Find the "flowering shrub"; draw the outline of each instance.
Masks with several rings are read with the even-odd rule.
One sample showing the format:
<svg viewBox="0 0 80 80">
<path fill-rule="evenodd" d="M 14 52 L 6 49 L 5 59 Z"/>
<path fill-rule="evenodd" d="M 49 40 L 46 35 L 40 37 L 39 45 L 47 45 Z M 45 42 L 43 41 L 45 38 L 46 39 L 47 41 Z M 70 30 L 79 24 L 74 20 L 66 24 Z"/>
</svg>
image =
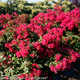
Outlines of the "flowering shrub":
<svg viewBox="0 0 80 80">
<path fill-rule="evenodd" d="M 28 24 L 26 20 L 26 16 L 22 15 L 19 18 L 18 14 L 14 13 L 11 15 L 8 14 L 4 15 L 0 15 L 0 25 L 1 25 L 3 29 L 0 32 L 0 69 L 2 70 L 1 73 L 1 77 L 5 77 L 8 80 L 8 78 L 12 78 L 30 80 L 39 79 L 39 76 L 43 76 L 45 77 L 49 75 L 47 70 L 44 69 L 45 66 L 50 68 L 51 71 L 57 74 L 59 71 L 63 71 L 67 69 L 67 70 L 71 69 L 73 61 L 74 62 L 76 62 L 80 56 L 80 38 L 79 34 L 80 22 L 80 10 L 77 8 L 76 8 L 70 12 L 64 12 L 56 5 L 58 7 L 55 7 L 55 11 L 50 10 L 49 8 L 47 11 L 47 13 L 40 13 L 32 19 L 31 20 L 30 24 Z M 52 78 L 50 76 L 50 78 L 49 80 Z"/>
</svg>

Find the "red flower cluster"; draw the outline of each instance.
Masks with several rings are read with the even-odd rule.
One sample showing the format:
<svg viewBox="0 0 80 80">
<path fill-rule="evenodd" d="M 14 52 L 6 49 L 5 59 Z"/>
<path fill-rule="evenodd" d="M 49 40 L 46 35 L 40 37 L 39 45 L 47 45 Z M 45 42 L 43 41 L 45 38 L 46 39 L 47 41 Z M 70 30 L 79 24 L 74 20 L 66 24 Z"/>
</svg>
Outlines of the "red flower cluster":
<svg viewBox="0 0 80 80">
<path fill-rule="evenodd" d="M 55 71 L 53 72 L 57 73 L 57 71 L 64 71 L 66 68 L 67 70 L 71 69 L 71 64 L 72 62 L 76 62 L 77 59 L 80 58 L 80 53 L 76 52 L 72 49 L 68 47 L 66 48 L 62 47 L 61 51 L 62 49 L 62 51 L 68 53 L 66 54 L 71 55 L 69 57 L 65 56 L 62 60 L 60 59 L 62 55 L 63 54 L 56 54 L 55 58 L 56 56 L 56 60 L 55 61 L 59 63 L 55 66 L 56 65 L 50 65 L 50 67 L 51 71 Z"/>
<path fill-rule="evenodd" d="M 47 13 L 40 13 L 32 19 L 31 20 L 30 24 L 27 24 L 25 18 L 26 20 L 26 18 L 22 16 L 20 17 L 15 13 L 14 13 L 11 15 L 8 14 L 4 15 L 0 15 L 0 22 L 4 29 L 0 31 L 0 37 L 1 35 L 4 37 L 4 35 L 7 35 L 4 33 L 9 32 L 10 35 L 6 36 L 9 37 L 11 35 L 12 35 L 10 40 L 5 43 L 5 47 L 9 49 L 9 51 L 15 54 L 19 58 L 26 58 L 32 60 L 32 68 L 30 72 L 32 74 L 22 74 L 19 76 L 18 77 L 20 78 L 31 77 L 33 78 L 33 76 L 37 77 L 41 75 L 42 70 L 39 69 L 38 63 L 40 64 L 43 66 L 44 63 L 45 65 L 49 59 L 49 63 L 50 62 L 54 61 L 53 62 L 52 64 L 48 63 L 48 67 L 49 65 L 52 72 L 53 70 L 56 74 L 57 72 L 58 71 L 62 71 L 66 69 L 70 69 L 71 67 L 71 63 L 76 61 L 79 57 L 80 59 L 80 55 L 79 53 L 74 51 L 72 48 L 68 47 L 66 47 L 66 43 L 63 47 L 61 44 L 63 35 L 64 37 L 66 31 L 72 31 L 73 33 L 73 29 L 78 29 L 79 26 L 78 25 L 80 22 L 80 10 L 77 8 L 76 8 L 70 12 L 66 12 L 66 13 L 62 11 L 58 6 L 57 8 L 56 6 L 55 11 L 49 9 L 48 8 Z M 26 78 L 26 80 L 32 80 L 27 78 Z M 37 60 L 41 60 L 40 62 Z M 37 63 L 33 63 L 36 62 L 38 62 Z M 67 54 L 68 56 L 65 55 Z M 42 62 L 43 60 L 43 65 Z M 56 65 L 55 63 L 56 61 Z"/>
<path fill-rule="evenodd" d="M 38 69 L 40 68 L 38 64 L 36 63 L 34 63 L 30 66 L 32 66 L 32 68 L 29 75 L 28 73 L 25 74 L 20 74 L 22 75 L 18 76 L 18 80 L 19 79 L 32 80 L 34 80 L 38 78 L 38 77 L 42 75 L 41 72 L 42 74 L 42 70 Z"/>
</svg>

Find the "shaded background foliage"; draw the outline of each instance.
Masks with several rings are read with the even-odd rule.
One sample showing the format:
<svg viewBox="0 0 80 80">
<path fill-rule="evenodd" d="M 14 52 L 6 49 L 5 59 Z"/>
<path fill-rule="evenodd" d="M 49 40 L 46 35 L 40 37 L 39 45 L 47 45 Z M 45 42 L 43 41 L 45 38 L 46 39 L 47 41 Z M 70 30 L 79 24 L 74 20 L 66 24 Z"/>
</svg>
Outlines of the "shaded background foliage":
<svg viewBox="0 0 80 80">
<path fill-rule="evenodd" d="M 40 1 L 36 3 L 29 3 L 25 0 L 8 0 L 5 2 L 0 1 L 0 13 L 4 13 L 3 14 L 7 13 L 12 14 L 14 12 L 18 12 L 16 13 L 21 14 L 25 13 L 29 14 L 29 17 L 32 18 L 38 14 L 40 12 L 46 12 L 47 9 L 51 9 L 54 10 L 54 5 L 57 4 L 59 5 L 57 6 L 61 6 L 62 5 L 65 12 L 70 11 L 76 7 L 77 6 L 72 5 L 72 3 L 68 0 L 63 0 L 65 1 L 59 0 L 58 1 L 52 0 L 46 0 Z"/>
</svg>

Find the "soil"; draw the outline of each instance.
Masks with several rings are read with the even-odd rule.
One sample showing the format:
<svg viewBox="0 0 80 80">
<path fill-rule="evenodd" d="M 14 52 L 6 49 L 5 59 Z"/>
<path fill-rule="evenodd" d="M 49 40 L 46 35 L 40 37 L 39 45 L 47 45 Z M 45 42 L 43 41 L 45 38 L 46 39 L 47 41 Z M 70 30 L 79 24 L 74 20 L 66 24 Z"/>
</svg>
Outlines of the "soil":
<svg viewBox="0 0 80 80">
<path fill-rule="evenodd" d="M 77 65 L 77 67 L 73 68 L 73 72 L 71 72 L 68 76 L 64 76 L 61 80 L 80 80 L 80 60 Z"/>
<path fill-rule="evenodd" d="M 79 62 L 79 66 L 76 70 L 74 67 L 74 71 L 68 76 L 68 80 L 80 80 L 80 64 Z"/>
</svg>

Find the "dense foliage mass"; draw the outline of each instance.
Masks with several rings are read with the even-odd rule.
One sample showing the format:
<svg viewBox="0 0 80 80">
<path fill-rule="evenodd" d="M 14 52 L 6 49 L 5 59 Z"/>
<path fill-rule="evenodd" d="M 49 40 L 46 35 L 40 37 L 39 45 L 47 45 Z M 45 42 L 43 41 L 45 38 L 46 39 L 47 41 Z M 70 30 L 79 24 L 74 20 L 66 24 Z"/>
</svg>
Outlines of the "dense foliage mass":
<svg viewBox="0 0 80 80">
<path fill-rule="evenodd" d="M 63 0 L 65 1 L 59 0 L 58 1 L 52 0 L 46 0 L 40 1 L 36 3 L 29 3 L 25 0 L 7 0 L 7 2 L 2 2 L 1 0 L 0 5 L 0 12 L 6 14 L 4 13 L 9 13 L 10 14 L 14 12 L 17 12 L 19 14 L 25 13 L 29 14 L 29 17 L 32 18 L 38 14 L 40 12 L 46 12 L 47 8 L 48 9 L 54 10 L 54 5 L 57 4 L 59 5 L 57 6 L 61 6 L 62 4 L 63 8 L 63 9 L 65 12 L 70 11 L 73 9 L 74 9 L 75 6 L 73 5 L 72 4 L 69 0 Z"/>
<path fill-rule="evenodd" d="M 57 74 L 59 71 L 63 71 L 67 69 L 67 70 L 71 69 L 73 65 L 71 64 L 73 63 L 80 58 L 80 22 L 80 10 L 77 8 L 76 8 L 70 12 L 66 12 L 66 13 L 61 9 L 63 9 L 62 5 L 61 7 L 58 7 L 58 5 L 55 5 L 54 11 L 50 9 L 47 10 L 47 13 L 41 12 L 32 19 L 29 25 L 27 21 L 26 22 L 27 16 L 28 15 L 20 15 L 19 17 L 17 13 L 12 13 L 14 14 L 10 15 L 8 13 L 4 15 L 0 15 L 0 25 L 1 25 L 3 29 L 1 30 L 0 31 L 0 71 L 1 69 L 0 74 L 2 78 L 4 77 L 8 79 L 8 78 L 12 79 L 15 78 L 19 80 L 19 79 L 32 80 L 36 79 L 37 80 L 42 76 L 46 78 L 47 77 L 49 73 L 48 69 L 44 68 L 46 67 L 50 68 L 51 71 Z M 49 80 L 51 80 L 51 77 L 48 77 Z"/>
</svg>

